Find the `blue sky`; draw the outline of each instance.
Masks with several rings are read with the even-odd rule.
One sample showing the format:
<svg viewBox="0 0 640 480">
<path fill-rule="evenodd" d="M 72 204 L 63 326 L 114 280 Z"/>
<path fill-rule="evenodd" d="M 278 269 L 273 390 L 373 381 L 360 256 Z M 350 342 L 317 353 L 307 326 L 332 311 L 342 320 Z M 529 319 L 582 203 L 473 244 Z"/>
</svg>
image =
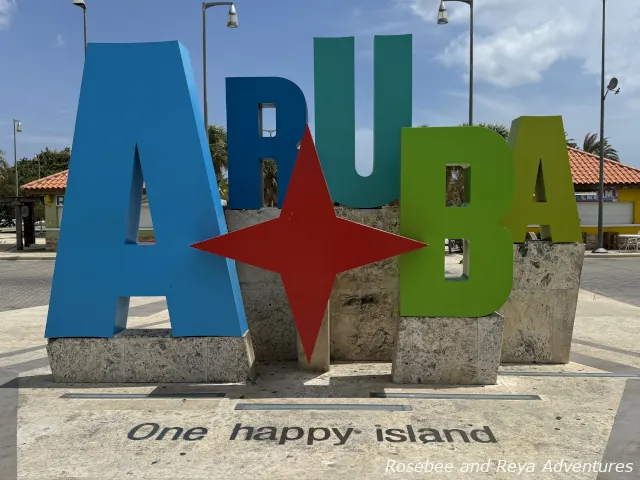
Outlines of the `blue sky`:
<svg viewBox="0 0 640 480">
<path fill-rule="evenodd" d="M 317 2 L 286 0 L 237 0 L 240 28 L 226 29 L 226 7 L 215 7 L 207 12 L 208 43 L 209 109 L 210 123 L 225 124 L 225 76 L 284 76 L 299 85 L 307 98 L 310 122 L 313 127 L 313 37 L 356 36 L 356 84 L 357 160 L 361 174 L 369 170 L 372 155 L 373 41 L 374 34 L 413 34 L 414 50 L 413 124 L 454 125 L 467 120 L 469 7 L 463 4 L 449 1 L 450 24 L 439 27 L 435 22 L 439 0 L 324 0 Z M 519 115 L 563 115 L 566 129 L 580 143 L 586 133 L 599 131 L 600 0 L 476 0 L 475 121 L 508 123 Z M 0 56 L 3 74 L 0 78 L 0 149 L 7 151 L 8 160 L 13 161 L 12 118 L 19 118 L 24 125 L 18 144 L 18 157 L 30 157 L 46 147 L 59 148 L 71 145 L 83 64 L 82 11 L 69 0 L 0 0 Z M 202 95 L 201 2 L 193 0 L 86 0 L 89 42 L 134 42 L 180 40 L 189 50 L 198 89 Z M 640 1 L 618 0 L 609 4 L 608 21 L 607 74 L 619 77 L 622 93 L 607 99 L 607 133 L 625 163 L 640 167 L 640 158 L 637 114 L 640 102 Z"/>
</svg>

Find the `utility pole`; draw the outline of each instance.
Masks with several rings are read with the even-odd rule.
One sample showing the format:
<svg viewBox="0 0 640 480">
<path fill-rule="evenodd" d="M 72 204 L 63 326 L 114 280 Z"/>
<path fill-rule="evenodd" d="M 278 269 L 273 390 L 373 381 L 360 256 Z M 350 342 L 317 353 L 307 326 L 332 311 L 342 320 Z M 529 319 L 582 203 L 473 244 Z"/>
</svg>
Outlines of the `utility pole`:
<svg viewBox="0 0 640 480">
<path fill-rule="evenodd" d="M 15 189 L 16 193 L 15 206 L 16 239 L 16 247 L 18 251 L 23 250 L 22 217 L 21 203 L 19 199 L 19 184 L 17 152 L 17 133 L 22 131 L 22 125 L 19 120 L 13 119 L 14 158 L 15 178 Z"/>
</svg>

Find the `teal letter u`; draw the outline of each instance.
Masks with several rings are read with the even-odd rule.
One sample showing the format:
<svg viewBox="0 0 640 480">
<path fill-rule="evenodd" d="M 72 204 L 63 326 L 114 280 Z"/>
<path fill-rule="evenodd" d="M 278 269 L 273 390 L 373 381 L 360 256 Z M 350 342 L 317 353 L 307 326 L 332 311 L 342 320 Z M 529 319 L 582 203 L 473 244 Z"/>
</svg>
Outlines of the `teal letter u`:
<svg viewBox="0 0 640 480">
<path fill-rule="evenodd" d="M 374 166 L 372 174 L 366 177 L 359 175 L 355 167 L 355 95 L 354 38 L 314 38 L 314 49 L 315 140 L 320 160 L 331 196 L 334 202 L 353 208 L 375 208 L 395 201 L 400 195 L 400 151 L 401 129 L 412 125 L 412 36 L 408 35 L 374 36 Z"/>
</svg>

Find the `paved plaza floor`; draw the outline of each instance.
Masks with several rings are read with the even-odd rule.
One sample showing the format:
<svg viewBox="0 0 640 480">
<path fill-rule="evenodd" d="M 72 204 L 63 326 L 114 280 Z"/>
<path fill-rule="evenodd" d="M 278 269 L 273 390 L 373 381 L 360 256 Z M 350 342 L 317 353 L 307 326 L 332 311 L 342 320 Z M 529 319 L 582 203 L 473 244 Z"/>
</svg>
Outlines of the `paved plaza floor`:
<svg viewBox="0 0 640 480">
<path fill-rule="evenodd" d="M 640 479 L 640 308 L 638 282 L 640 258 L 620 260 L 585 259 L 570 365 L 502 366 L 496 386 L 436 388 L 394 385 L 390 381 L 390 364 L 337 364 L 327 374 L 301 373 L 293 362 L 259 364 L 259 376 L 251 384 L 201 385 L 73 386 L 52 383 L 43 336 L 53 261 L 0 261 L 0 480 L 18 477 L 22 479 L 344 479 L 413 478 Z M 129 328 L 168 328 L 169 324 L 164 298 L 147 297 L 131 299 Z"/>
</svg>

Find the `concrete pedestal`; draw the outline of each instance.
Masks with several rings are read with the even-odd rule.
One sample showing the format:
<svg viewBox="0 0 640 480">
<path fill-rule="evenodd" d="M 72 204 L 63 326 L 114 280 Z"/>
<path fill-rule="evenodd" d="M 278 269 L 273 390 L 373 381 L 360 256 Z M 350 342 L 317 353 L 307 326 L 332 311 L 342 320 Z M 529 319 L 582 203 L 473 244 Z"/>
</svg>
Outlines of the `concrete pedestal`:
<svg viewBox="0 0 640 480">
<path fill-rule="evenodd" d="M 398 257 L 393 257 L 338 274 L 335 281 L 331 297 L 331 360 L 365 362 L 376 361 L 391 362 L 399 316 L 399 286 Z M 335 207 L 336 216 L 395 234 L 399 234 L 399 207 L 385 207 L 377 209 L 355 209 L 343 207 Z"/>
<path fill-rule="evenodd" d="M 398 258 L 395 257 L 341 273 L 337 275 L 330 301 L 330 341 L 331 359 L 341 361 L 391 361 L 398 320 L 399 285 L 398 268 Z M 251 334 L 257 361 L 297 360 L 298 356 L 297 333 L 281 278 L 278 274 L 236 261 L 237 269 L 247 320 Z M 343 207 L 335 207 L 337 216 L 393 233 L 399 233 L 399 207 L 385 207 L 378 209 L 354 209 Z M 226 217 L 229 231 L 233 231 L 279 217 L 281 211 L 276 208 L 265 208 L 258 210 L 226 210 Z M 323 360 L 317 365 L 325 365 Z"/>
<path fill-rule="evenodd" d="M 392 379 L 394 383 L 415 384 L 465 385 L 487 385 L 496 384 L 500 357 L 504 319 L 498 313 L 492 315 L 478 318 L 426 317 L 400 317 L 392 367 Z"/>
<path fill-rule="evenodd" d="M 568 363 L 585 249 L 585 245 L 581 243 L 569 243 L 563 244 L 544 241 L 533 241 L 514 245 L 514 282 L 510 298 L 500 310 L 505 319 L 501 362 L 506 363 L 528 364 L 533 363 Z"/>
<path fill-rule="evenodd" d="M 297 359 L 297 332 L 288 301 L 280 275 L 263 269 L 235 261 L 248 325 L 257 361 L 281 361 Z M 229 232 L 255 225 L 279 217 L 281 210 L 276 208 L 264 208 L 259 210 L 231 210 L 227 209 L 225 213 Z"/>
<path fill-rule="evenodd" d="M 170 329 L 132 329 L 123 331 L 111 338 L 62 338 L 49 340 L 47 351 L 54 381 L 64 383 L 170 383 L 215 382 L 223 383 L 242 382 L 253 378 L 255 374 L 255 359 L 248 331 L 243 337 L 171 337 Z"/>
</svg>

